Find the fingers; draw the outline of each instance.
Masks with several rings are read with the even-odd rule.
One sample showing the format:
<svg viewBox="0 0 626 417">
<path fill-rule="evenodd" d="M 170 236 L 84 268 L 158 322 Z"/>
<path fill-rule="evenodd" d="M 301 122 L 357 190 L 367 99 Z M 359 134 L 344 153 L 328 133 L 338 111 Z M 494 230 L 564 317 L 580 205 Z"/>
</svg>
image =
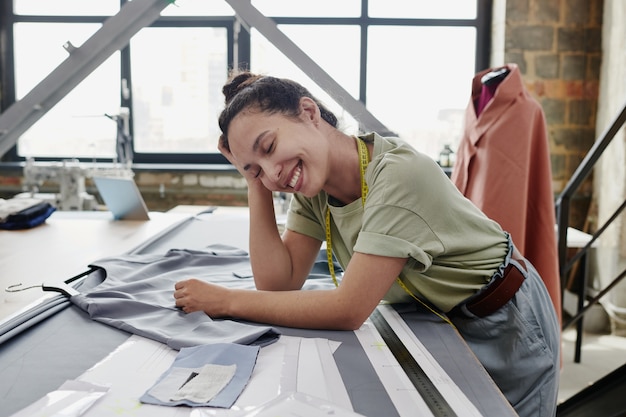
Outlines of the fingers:
<svg viewBox="0 0 626 417">
<path fill-rule="evenodd" d="M 199 310 L 196 309 L 191 308 L 193 307 L 185 306 L 180 306 L 179 308 L 185 313 L 191 313 Z"/>
<path fill-rule="evenodd" d="M 189 300 L 187 296 L 187 289 L 188 281 L 182 281 L 175 283 L 173 296 L 175 300 L 175 306 L 187 313 L 191 312 L 188 305 Z"/>
<path fill-rule="evenodd" d="M 202 311 L 211 317 L 222 315 L 222 299 L 226 297 L 225 290 L 219 286 L 215 285 L 194 278 L 177 282 L 174 286 L 173 296 L 175 300 L 175 306 L 179 308 L 185 313 L 189 313 L 197 311 Z"/>
<path fill-rule="evenodd" d="M 227 160 L 236 167 L 237 166 L 235 162 L 234 157 L 230 151 L 230 150 L 226 148 L 223 146 L 221 141 L 218 141 L 218 149 Z"/>
<path fill-rule="evenodd" d="M 197 285 L 198 280 L 194 279 L 189 279 L 175 283 L 174 288 L 173 296 L 175 300 L 175 306 L 179 308 L 185 313 L 189 313 L 202 310 L 200 301 L 198 298 L 199 289 Z"/>
<path fill-rule="evenodd" d="M 231 152 L 226 148 L 223 146 L 222 141 L 218 141 L 218 149 L 227 159 L 231 156 Z"/>
</svg>

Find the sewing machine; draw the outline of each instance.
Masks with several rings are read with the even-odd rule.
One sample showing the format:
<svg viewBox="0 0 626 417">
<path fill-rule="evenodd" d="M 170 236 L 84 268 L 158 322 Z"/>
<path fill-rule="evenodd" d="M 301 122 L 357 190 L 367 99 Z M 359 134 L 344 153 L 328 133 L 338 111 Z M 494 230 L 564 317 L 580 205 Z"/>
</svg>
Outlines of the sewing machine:
<svg viewBox="0 0 626 417">
<path fill-rule="evenodd" d="M 91 178 L 95 175 L 131 178 L 135 175 L 127 166 L 108 168 L 98 168 L 92 165 L 82 164 L 76 159 L 64 160 L 60 162 L 38 164 L 30 157 L 24 167 L 23 192 L 14 197 L 19 198 L 25 197 L 36 198 L 48 202 L 59 210 L 64 211 L 91 211 L 97 209 L 98 203 L 95 197 L 86 191 L 86 179 Z M 40 188 L 47 182 L 56 182 L 59 186 L 59 193 L 41 193 Z"/>
</svg>

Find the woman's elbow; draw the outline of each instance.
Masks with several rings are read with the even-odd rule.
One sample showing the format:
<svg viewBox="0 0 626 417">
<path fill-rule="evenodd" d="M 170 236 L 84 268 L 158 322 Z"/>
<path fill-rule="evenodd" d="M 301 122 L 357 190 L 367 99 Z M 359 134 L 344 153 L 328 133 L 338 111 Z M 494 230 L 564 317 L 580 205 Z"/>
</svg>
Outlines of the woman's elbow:
<svg viewBox="0 0 626 417">
<path fill-rule="evenodd" d="M 368 319 L 369 315 L 364 313 L 352 310 L 353 311 L 347 311 L 340 315 L 335 322 L 337 326 L 336 329 L 340 330 L 352 331 L 360 329 L 364 323 Z"/>
<path fill-rule="evenodd" d="M 344 330 L 355 331 L 361 328 L 365 321 L 366 320 L 356 320 L 348 324 Z"/>
<path fill-rule="evenodd" d="M 255 280 L 255 288 L 260 291 L 285 291 L 300 290 L 302 286 L 293 285 L 290 283 L 277 282 L 269 281 L 265 281 Z"/>
<path fill-rule="evenodd" d="M 301 289 L 302 285 L 298 285 L 293 278 L 289 277 L 277 277 L 276 275 L 270 276 L 255 275 L 254 277 L 255 289 L 262 291 L 283 291 L 296 290 Z"/>
</svg>

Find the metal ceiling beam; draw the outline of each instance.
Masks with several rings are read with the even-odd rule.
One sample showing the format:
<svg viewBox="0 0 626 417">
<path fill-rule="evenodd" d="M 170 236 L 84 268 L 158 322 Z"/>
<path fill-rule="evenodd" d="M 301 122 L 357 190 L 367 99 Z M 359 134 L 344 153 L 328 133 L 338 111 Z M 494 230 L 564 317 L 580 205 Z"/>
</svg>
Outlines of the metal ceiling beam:
<svg viewBox="0 0 626 417">
<path fill-rule="evenodd" d="M 246 26 L 255 28 L 308 76 L 322 88 L 338 103 L 359 122 L 361 131 L 374 131 L 384 135 L 393 133 L 372 114 L 368 110 L 363 103 L 356 99 L 349 93 L 324 70 L 278 28 L 276 24 L 272 19 L 265 16 L 247 1 L 237 0 L 225 0 L 235 10 L 237 17 L 241 19 Z"/>
<path fill-rule="evenodd" d="M 158 19 L 162 10 L 174 1 L 170 0 L 134 0 L 126 3 L 116 15 L 110 17 L 104 22 L 102 27 L 79 47 L 75 47 L 69 42 L 63 46 L 70 54 L 62 63 L 20 100 L 11 105 L 6 111 L 0 114 L 0 156 L 4 155 L 10 148 L 14 146 L 20 136 L 116 51 L 125 47 L 133 36 L 142 28 L 151 24 Z"/>
</svg>

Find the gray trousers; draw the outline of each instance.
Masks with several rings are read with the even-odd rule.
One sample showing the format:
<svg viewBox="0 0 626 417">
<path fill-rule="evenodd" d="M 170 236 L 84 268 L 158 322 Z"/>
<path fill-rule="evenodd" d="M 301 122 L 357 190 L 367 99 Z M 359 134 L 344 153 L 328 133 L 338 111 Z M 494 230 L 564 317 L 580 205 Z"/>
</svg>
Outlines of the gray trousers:
<svg viewBox="0 0 626 417">
<path fill-rule="evenodd" d="M 550 417 L 556 414 L 559 375 L 560 369 L 560 329 L 554 308 L 543 281 L 531 263 L 526 260 L 527 273 L 521 269 L 526 279 L 514 297 L 506 304 L 494 313 L 484 318 L 472 317 L 453 317 L 452 321 L 471 349 L 519 415 L 523 417 Z M 507 259 L 508 262 L 518 265 L 515 260 Z"/>
</svg>

